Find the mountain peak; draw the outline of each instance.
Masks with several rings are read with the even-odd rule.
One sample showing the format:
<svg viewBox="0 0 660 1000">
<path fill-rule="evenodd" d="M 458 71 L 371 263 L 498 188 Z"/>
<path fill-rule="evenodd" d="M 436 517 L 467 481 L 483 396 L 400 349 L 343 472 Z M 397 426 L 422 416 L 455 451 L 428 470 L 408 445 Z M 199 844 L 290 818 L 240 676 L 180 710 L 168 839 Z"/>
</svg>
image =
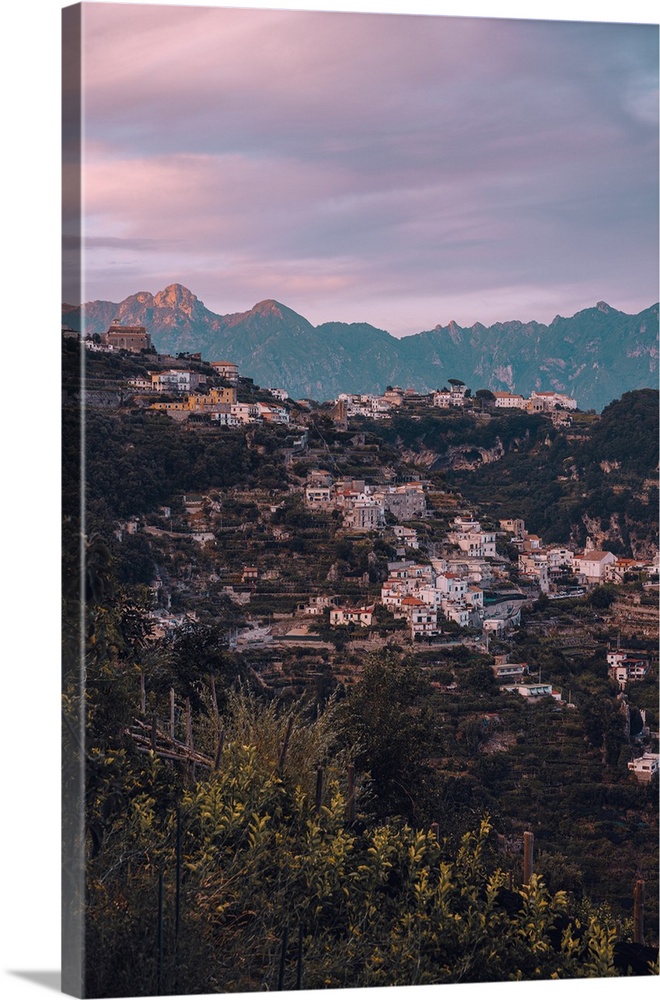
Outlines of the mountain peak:
<svg viewBox="0 0 660 1000">
<path fill-rule="evenodd" d="M 273 315 L 282 318 L 285 311 L 289 311 L 285 306 L 273 299 L 267 299 L 259 302 L 253 307 L 252 312 L 265 316 Z"/>
<path fill-rule="evenodd" d="M 154 304 L 157 306 L 171 308 L 179 308 L 188 311 L 199 301 L 195 295 L 188 289 L 184 286 L 178 283 L 174 283 L 167 286 L 154 297 Z"/>
<path fill-rule="evenodd" d="M 612 311 L 611 307 L 604 301 L 597 301 L 596 307 L 599 311 L 604 313 L 608 313 Z"/>
</svg>

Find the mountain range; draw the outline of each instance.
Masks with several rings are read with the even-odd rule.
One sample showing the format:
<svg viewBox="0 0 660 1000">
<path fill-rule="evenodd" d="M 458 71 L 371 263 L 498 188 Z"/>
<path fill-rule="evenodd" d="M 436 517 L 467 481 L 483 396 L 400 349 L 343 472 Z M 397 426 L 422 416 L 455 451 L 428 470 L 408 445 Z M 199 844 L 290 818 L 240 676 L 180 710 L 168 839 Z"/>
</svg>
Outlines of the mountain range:
<svg viewBox="0 0 660 1000">
<path fill-rule="evenodd" d="M 621 312 L 602 301 L 567 318 L 558 316 L 549 324 L 513 321 L 462 328 L 454 322 L 399 339 L 367 323 L 326 322 L 316 327 L 293 310 L 273 300 L 264 300 L 246 312 L 221 315 L 210 311 L 190 290 L 176 283 L 155 294 L 140 291 L 118 303 L 98 300 L 80 306 L 62 305 L 62 322 L 80 331 L 83 317 L 86 335 L 104 332 L 115 318 L 124 325 L 145 325 L 159 353 L 201 352 L 206 360 L 232 360 L 243 374 L 263 386 L 285 388 L 293 398 L 333 399 L 341 392 L 382 392 L 387 385 L 398 385 L 424 392 L 443 387 L 449 378 L 459 378 L 474 389 L 485 388 L 529 394 L 530 390 L 563 390 L 576 398 L 581 409 L 600 409 L 629 390 L 658 385 L 658 303 L 634 316 Z"/>
</svg>

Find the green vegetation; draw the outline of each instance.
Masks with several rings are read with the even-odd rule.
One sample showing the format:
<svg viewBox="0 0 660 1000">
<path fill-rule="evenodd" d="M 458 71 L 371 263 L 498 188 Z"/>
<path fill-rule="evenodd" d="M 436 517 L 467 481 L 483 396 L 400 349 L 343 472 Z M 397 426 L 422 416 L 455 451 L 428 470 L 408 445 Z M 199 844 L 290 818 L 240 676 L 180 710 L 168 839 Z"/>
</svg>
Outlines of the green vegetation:
<svg viewBox="0 0 660 1000">
<path fill-rule="evenodd" d="M 87 505 L 84 579 L 78 579 L 79 501 L 75 485 L 79 457 L 76 406 L 64 407 L 64 637 L 65 797 L 73 800 L 84 745 L 88 996 L 211 992 L 494 981 L 626 974 L 621 947 L 631 941 L 632 887 L 640 875 L 647 882 L 646 943 L 657 946 L 657 781 L 639 785 L 626 770 L 632 738 L 657 721 L 656 676 L 627 686 L 628 715 L 607 672 L 606 644 L 616 639 L 613 618 L 618 604 L 642 593 L 641 584 L 593 589 L 585 598 L 527 606 L 519 631 L 490 645 L 563 691 L 565 701 L 530 704 L 495 683 L 492 656 L 471 645 L 471 634 L 448 623 L 442 644 L 412 644 L 390 612 L 378 607 L 373 628 L 330 629 L 327 611 L 310 622 L 326 645 L 234 646 L 233 637 L 247 619 L 289 631 L 298 605 L 314 595 L 370 604 L 398 551 L 394 535 L 345 534 L 339 512 L 312 511 L 300 500 L 304 477 L 312 467 L 420 476 L 416 453 L 502 447 L 503 457 L 471 472 L 429 471 L 431 516 L 416 522 L 422 546 L 414 557 L 428 563 L 465 495 L 491 516 L 523 516 L 531 529 L 563 541 L 586 528 L 582 516 L 628 496 L 626 511 L 611 510 L 622 548 L 653 538 L 652 444 L 618 434 L 627 416 L 652 430 L 652 394 L 640 393 L 565 431 L 529 414 L 403 416 L 366 427 L 361 439 L 314 415 L 306 457 L 285 466 L 286 429 L 190 427 L 145 410 L 88 408 L 86 415 Z M 526 829 L 537 838 L 536 875 L 523 886 L 521 844 Z M 85 632 L 85 697 L 81 691 L 76 652 L 82 609 Z M 76 857 L 76 823 L 64 830 L 65 856 Z M 645 653 L 651 646 L 644 636 L 629 640 Z M 154 618 L 154 606 L 180 616 Z M 86 739 L 76 741 L 82 712 Z M 514 555 L 501 538 L 500 555 Z"/>
<path fill-rule="evenodd" d="M 576 535 L 583 545 L 587 532 L 584 515 L 597 521 L 608 536 L 608 548 L 616 553 L 630 554 L 631 544 L 658 544 L 657 523 L 658 497 L 656 481 L 658 461 L 658 390 L 645 389 L 628 393 L 605 408 L 601 417 L 583 425 L 579 420 L 569 429 L 554 428 L 538 418 L 522 415 L 517 439 L 505 445 L 506 453 L 500 461 L 481 466 L 472 472 L 453 472 L 449 480 L 460 487 L 462 493 L 494 518 L 516 515 L 524 519 L 529 530 L 539 534 L 547 541 L 565 542 Z"/>
</svg>

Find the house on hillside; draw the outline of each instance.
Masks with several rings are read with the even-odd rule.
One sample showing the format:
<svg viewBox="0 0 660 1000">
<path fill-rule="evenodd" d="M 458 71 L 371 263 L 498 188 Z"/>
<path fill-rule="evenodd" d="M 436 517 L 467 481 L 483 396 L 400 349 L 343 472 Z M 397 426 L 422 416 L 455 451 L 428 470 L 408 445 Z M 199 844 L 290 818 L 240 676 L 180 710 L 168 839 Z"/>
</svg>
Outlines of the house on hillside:
<svg viewBox="0 0 660 1000">
<path fill-rule="evenodd" d="M 330 612 L 330 626 L 339 626 L 353 624 L 357 624 L 363 627 L 369 627 L 372 625 L 375 605 L 358 608 L 332 608 Z"/>
<path fill-rule="evenodd" d="M 403 546 L 414 549 L 419 549 L 419 544 L 417 532 L 415 529 L 400 525 L 394 525 L 392 528 L 393 533 L 397 539 L 401 542 Z"/>
<path fill-rule="evenodd" d="M 527 673 L 528 667 L 526 663 L 507 663 L 509 662 L 500 663 L 496 663 L 491 667 L 496 680 L 502 682 L 506 681 L 519 683 L 523 680 L 523 676 Z"/>
<path fill-rule="evenodd" d="M 426 638 L 438 634 L 437 613 L 433 608 L 417 597 L 410 595 L 403 598 L 401 602 L 401 610 L 404 614 L 411 631 L 411 638 Z"/>
<path fill-rule="evenodd" d="M 101 334 L 101 342 L 103 346 L 110 347 L 118 350 L 123 349 L 135 353 L 139 353 L 143 350 L 148 350 L 152 348 L 151 338 L 144 326 L 133 326 L 123 325 L 115 318 L 106 333 Z"/>
<path fill-rule="evenodd" d="M 217 376 L 227 381 L 234 383 L 238 382 L 239 374 L 239 369 L 237 364 L 229 361 L 214 361 L 210 363 Z"/>
<path fill-rule="evenodd" d="M 640 757 L 634 759 L 628 763 L 628 770 L 633 773 L 637 780 L 645 783 L 650 782 L 654 774 L 658 773 L 659 768 L 660 754 L 647 752 Z"/>
<path fill-rule="evenodd" d="M 539 683 L 534 684 L 524 684 L 506 685 L 505 690 L 517 693 L 529 703 L 534 703 L 539 701 L 544 698 L 550 697 L 556 701 L 561 701 L 561 692 L 553 688 L 551 684 Z"/>
<path fill-rule="evenodd" d="M 517 538 L 523 539 L 526 533 L 525 530 L 525 521 L 519 518 L 509 518 L 507 519 L 501 519 L 499 522 L 501 530 L 512 535 Z"/>
<path fill-rule="evenodd" d="M 607 652 L 608 672 L 609 676 L 618 683 L 620 689 L 624 690 L 627 683 L 643 680 L 650 673 L 650 662 L 648 658 L 636 654 L 633 652 L 616 650 Z"/>
<path fill-rule="evenodd" d="M 573 555 L 573 570 L 579 581 L 583 581 L 589 584 L 600 584 L 605 580 L 608 567 L 616 563 L 616 557 L 612 552 L 600 550 L 590 549 L 581 554 Z"/>
<path fill-rule="evenodd" d="M 498 408 L 525 408 L 526 402 L 525 398 L 522 395 L 508 392 L 497 391 L 492 393 L 495 398 L 495 406 Z"/>
<path fill-rule="evenodd" d="M 577 407 L 577 401 L 565 393 L 553 391 L 530 392 L 530 403 L 534 409 L 550 410 L 556 407 L 569 410 L 575 410 Z"/>
</svg>

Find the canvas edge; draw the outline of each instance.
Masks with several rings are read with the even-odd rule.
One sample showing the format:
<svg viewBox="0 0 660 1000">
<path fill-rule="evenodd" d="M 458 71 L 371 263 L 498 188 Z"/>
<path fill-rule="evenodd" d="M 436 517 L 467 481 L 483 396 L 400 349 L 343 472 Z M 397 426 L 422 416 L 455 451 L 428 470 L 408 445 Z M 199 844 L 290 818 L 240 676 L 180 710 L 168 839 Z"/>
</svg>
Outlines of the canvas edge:
<svg viewBox="0 0 660 1000">
<path fill-rule="evenodd" d="M 63 504 L 65 491 L 77 497 L 73 515 L 65 516 L 62 508 L 62 553 L 79 550 L 78 580 L 66 579 L 67 569 L 63 563 L 63 589 L 77 593 L 78 630 L 67 628 L 63 601 L 62 641 L 62 848 L 61 897 L 62 931 L 61 949 L 62 963 L 61 992 L 77 997 L 85 996 L 84 954 L 85 898 L 84 849 L 85 845 L 84 816 L 85 779 L 84 766 L 84 611 L 83 480 L 83 442 L 84 432 L 81 393 L 76 409 L 77 431 L 73 440 L 64 440 L 68 430 L 62 421 L 62 448 L 74 449 L 79 480 L 74 484 L 62 482 Z M 62 283 L 81 288 L 81 164 L 82 56 L 81 52 L 82 4 L 78 3 L 61 10 L 62 149 Z M 83 382 L 84 351 L 81 353 L 80 386 Z M 68 567 L 68 576 L 73 576 L 76 570 Z"/>
</svg>

